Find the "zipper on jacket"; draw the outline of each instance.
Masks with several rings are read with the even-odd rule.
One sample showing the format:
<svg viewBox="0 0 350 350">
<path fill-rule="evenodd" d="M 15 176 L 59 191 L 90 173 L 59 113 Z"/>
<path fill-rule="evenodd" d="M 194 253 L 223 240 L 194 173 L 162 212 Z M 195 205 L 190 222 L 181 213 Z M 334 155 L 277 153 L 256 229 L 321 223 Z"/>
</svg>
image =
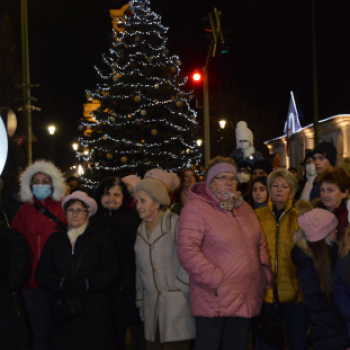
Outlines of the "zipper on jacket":
<svg viewBox="0 0 350 350">
<path fill-rule="evenodd" d="M 275 284 L 277 288 L 278 274 L 278 254 L 279 238 L 279 221 L 276 226 L 276 251 L 275 268 Z"/>
</svg>

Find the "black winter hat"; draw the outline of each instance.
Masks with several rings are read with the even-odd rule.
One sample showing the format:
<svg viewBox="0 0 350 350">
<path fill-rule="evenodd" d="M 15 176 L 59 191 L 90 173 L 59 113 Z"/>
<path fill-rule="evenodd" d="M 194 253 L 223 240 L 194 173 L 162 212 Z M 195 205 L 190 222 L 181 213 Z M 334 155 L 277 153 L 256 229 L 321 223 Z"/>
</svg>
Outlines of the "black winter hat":
<svg viewBox="0 0 350 350">
<path fill-rule="evenodd" d="M 305 156 L 304 160 L 299 164 L 304 167 L 305 167 L 306 162 L 308 158 L 313 158 L 313 151 L 310 151 L 306 153 Z"/>
<path fill-rule="evenodd" d="M 332 166 L 335 166 L 337 154 L 337 151 L 335 147 L 332 143 L 324 141 L 323 141 L 314 148 L 313 152 L 313 156 L 316 154 L 321 154 L 328 159 Z"/>
<path fill-rule="evenodd" d="M 238 162 L 237 166 L 240 170 L 240 168 L 244 168 L 248 170 L 250 172 L 251 172 L 252 164 L 252 162 L 245 160 L 241 160 L 243 161 Z"/>
<path fill-rule="evenodd" d="M 257 169 L 261 169 L 265 171 L 268 175 L 273 171 L 273 167 L 271 163 L 265 160 L 259 160 L 255 162 L 252 168 L 252 173 Z"/>
</svg>

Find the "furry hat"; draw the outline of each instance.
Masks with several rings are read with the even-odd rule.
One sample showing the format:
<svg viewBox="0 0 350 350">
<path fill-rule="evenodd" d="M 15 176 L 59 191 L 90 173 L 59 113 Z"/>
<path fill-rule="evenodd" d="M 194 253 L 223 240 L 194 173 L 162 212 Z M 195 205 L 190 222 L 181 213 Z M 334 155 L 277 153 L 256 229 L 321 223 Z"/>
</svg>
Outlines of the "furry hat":
<svg viewBox="0 0 350 350">
<path fill-rule="evenodd" d="M 304 201 L 298 201 L 296 205 L 297 210 L 299 215 L 298 219 L 298 223 L 304 232 L 307 240 L 310 242 L 315 242 L 319 241 L 323 239 L 338 226 L 338 220 L 333 213 L 327 210 L 318 208 L 309 209 L 312 208 L 312 204 L 308 202 Z"/>
<path fill-rule="evenodd" d="M 93 216 L 96 212 L 98 207 L 96 201 L 92 198 L 86 193 L 81 191 L 76 191 L 71 194 L 66 196 L 63 200 L 62 203 L 62 207 L 64 207 L 65 203 L 66 203 L 70 200 L 75 199 L 85 203 L 85 204 L 89 209 L 89 217 Z"/>
<path fill-rule="evenodd" d="M 135 192 L 142 191 L 146 193 L 154 200 L 164 205 L 169 206 L 171 202 L 170 199 L 169 195 L 167 192 L 166 188 L 162 184 L 160 181 L 152 179 L 153 178 L 149 178 L 142 180 L 136 185 Z"/>
<path fill-rule="evenodd" d="M 248 128 L 247 123 L 244 121 L 239 121 L 236 126 L 236 131 L 235 129 L 236 136 L 236 140 L 237 148 L 239 148 L 239 141 L 244 140 L 250 141 L 252 147 L 253 145 L 253 135 L 252 131 Z"/>
<path fill-rule="evenodd" d="M 145 174 L 144 179 L 149 178 L 151 178 L 159 181 L 168 188 L 167 189 L 167 190 L 173 192 L 178 188 L 180 184 L 180 180 L 177 174 L 173 173 L 170 173 L 164 170 L 155 168 L 156 169 L 152 169 Z"/>
<path fill-rule="evenodd" d="M 38 160 L 31 165 L 27 167 L 20 177 L 20 192 L 19 194 L 22 201 L 27 202 L 34 203 L 33 193 L 31 189 L 32 182 L 34 175 L 38 173 L 42 173 L 47 175 L 51 177 L 52 181 L 53 192 L 52 197 L 56 202 L 61 200 L 65 192 L 65 184 L 62 172 L 51 162 L 49 162 L 42 160 Z"/>
<path fill-rule="evenodd" d="M 335 147 L 332 143 L 325 141 L 323 141 L 314 148 L 313 152 L 313 156 L 316 154 L 320 154 L 327 158 L 332 166 L 335 166 L 336 161 L 337 157 L 337 151 Z"/>
</svg>

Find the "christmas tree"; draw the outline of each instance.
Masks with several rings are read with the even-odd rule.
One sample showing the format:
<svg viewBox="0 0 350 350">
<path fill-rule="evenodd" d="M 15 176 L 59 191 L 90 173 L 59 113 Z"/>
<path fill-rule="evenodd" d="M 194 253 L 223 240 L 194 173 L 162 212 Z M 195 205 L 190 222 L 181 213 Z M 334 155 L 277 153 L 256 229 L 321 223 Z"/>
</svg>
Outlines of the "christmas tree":
<svg viewBox="0 0 350 350">
<path fill-rule="evenodd" d="M 191 92 L 183 90 L 188 78 L 181 77 L 180 67 L 181 63 L 178 56 L 169 56 L 166 34 L 168 29 L 161 24 L 161 17 L 150 10 L 150 0 L 133 0 L 122 8 L 123 18 L 117 18 L 117 25 L 113 27 L 112 44 L 108 53 L 102 56 L 102 65 L 95 67 L 99 80 L 96 90 L 87 90 L 87 98 L 90 102 L 87 118 L 83 119 L 80 128 L 84 133 L 79 140 L 82 147 L 80 154 L 87 169 L 82 179 L 93 185 L 106 176 L 122 176 L 133 173 L 142 173 L 145 168 L 157 167 L 170 171 L 175 171 L 193 164 L 198 164 L 202 156 L 197 148 L 196 141 L 198 130 L 198 124 L 195 111 L 190 108 Z"/>
</svg>

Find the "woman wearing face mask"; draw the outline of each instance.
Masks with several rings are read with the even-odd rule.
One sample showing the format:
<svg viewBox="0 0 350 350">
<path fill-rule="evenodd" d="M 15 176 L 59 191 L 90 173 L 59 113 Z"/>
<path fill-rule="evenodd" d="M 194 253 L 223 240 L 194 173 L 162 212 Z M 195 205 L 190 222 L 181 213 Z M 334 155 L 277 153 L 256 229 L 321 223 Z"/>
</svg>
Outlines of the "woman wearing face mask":
<svg viewBox="0 0 350 350">
<path fill-rule="evenodd" d="M 127 327 L 136 327 L 138 324 L 138 314 L 135 305 L 135 275 L 136 271 L 135 260 L 134 246 L 136 238 L 137 229 L 141 221 L 136 210 L 129 205 L 132 203 L 132 198 L 125 183 L 115 176 L 102 180 L 96 189 L 94 197 L 98 205 L 98 211 L 90 220 L 90 225 L 99 228 L 108 228 L 114 241 L 118 257 L 119 265 L 121 272 L 121 277 L 118 283 L 113 289 L 111 293 L 113 304 L 115 331 L 118 343 L 118 349 L 125 349 L 125 339 Z"/>
<path fill-rule="evenodd" d="M 310 199 L 310 194 L 313 187 L 314 181 L 317 175 L 316 172 L 315 166 L 313 160 L 313 152 L 311 151 L 306 154 L 304 159 L 302 163 L 299 164 L 304 167 L 305 171 L 305 180 L 299 183 L 299 188 L 295 196 L 295 199 L 298 200 L 309 201 Z"/>
<path fill-rule="evenodd" d="M 210 161 L 206 173 L 206 182 L 200 182 L 190 188 L 190 200 L 182 211 L 180 219 L 178 244 L 179 248 L 179 257 L 190 278 L 191 304 L 191 314 L 196 320 L 196 350 L 210 350 L 229 349 L 242 350 L 247 348 L 250 325 L 250 318 L 259 315 L 265 290 L 271 284 L 271 273 L 268 253 L 265 238 L 255 214 L 250 206 L 240 198 L 240 193 L 236 193 L 237 185 L 237 172 L 234 162 L 229 158 L 217 157 Z"/>
<path fill-rule="evenodd" d="M 238 185 L 237 189 L 242 193 L 243 197 L 248 193 L 249 193 L 250 185 L 249 180 L 250 182 L 251 176 L 251 166 L 252 166 L 251 162 L 244 160 L 240 161 L 237 165 L 238 170 L 237 175 Z"/>
<path fill-rule="evenodd" d="M 267 188 L 267 177 L 263 176 L 254 179 L 251 184 L 251 191 L 248 196 L 247 201 L 251 206 L 254 209 L 262 208 L 262 207 L 266 206 L 269 198 L 269 196 Z"/>
<path fill-rule="evenodd" d="M 23 293 L 29 318 L 30 326 L 32 333 L 33 344 L 31 344 L 31 349 L 48 349 L 50 318 L 48 303 L 47 293 L 39 289 L 34 278 L 34 274 L 42 251 L 49 236 L 56 231 L 60 223 L 66 224 L 66 219 L 61 204 L 61 200 L 65 192 L 65 185 L 63 177 L 59 169 L 50 162 L 40 161 L 36 161 L 23 172 L 20 179 L 20 198 L 27 203 L 20 207 L 13 220 L 12 225 L 14 229 L 18 230 L 27 242 L 32 255 L 31 268 L 32 274 L 29 283 Z"/>
<path fill-rule="evenodd" d="M 293 239 L 295 245 L 291 253 L 292 262 L 297 266 L 297 275 L 305 300 L 310 322 L 311 333 L 313 344 L 315 350 L 340 350 L 349 349 L 350 345 L 350 339 L 348 335 L 346 320 L 334 303 L 333 282 L 333 278 L 338 252 L 338 245 L 334 243 L 337 237 L 336 229 L 338 221 L 334 214 L 326 210 L 317 208 L 313 210 L 311 202 L 300 201 L 295 204 L 299 214 L 298 222 L 301 229 L 295 233 Z"/>
<path fill-rule="evenodd" d="M 326 209 L 334 213 L 339 222 L 337 229 L 338 231 L 338 240 L 340 241 L 343 235 L 345 229 L 348 225 L 348 212 L 346 206 L 346 202 L 348 198 L 350 187 L 350 176 L 347 171 L 339 167 L 334 167 L 320 174 L 316 182 L 320 185 L 321 191 L 321 198 L 313 202 L 314 206 Z"/>
</svg>

